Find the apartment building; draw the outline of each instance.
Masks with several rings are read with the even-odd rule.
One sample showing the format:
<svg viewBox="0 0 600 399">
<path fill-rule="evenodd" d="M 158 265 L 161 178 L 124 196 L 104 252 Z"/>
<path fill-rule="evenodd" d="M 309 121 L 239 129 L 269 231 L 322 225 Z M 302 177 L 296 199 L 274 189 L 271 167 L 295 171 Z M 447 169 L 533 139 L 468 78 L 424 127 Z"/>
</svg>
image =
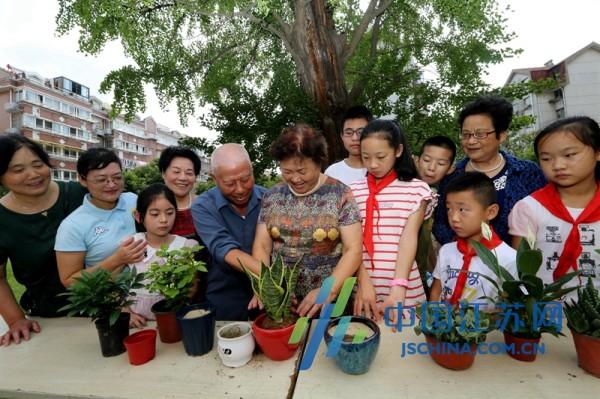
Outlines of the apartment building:
<svg viewBox="0 0 600 399">
<path fill-rule="evenodd" d="M 591 117 L 600 122 L 600 44 L 592 42 L 555 65 L 551 60 L 541 67 L 516 69 L 512 70 L 505 84 L 540 80 L 545 78 L 552 77 L 560 81 L 562 85 L 556 89 L 537 94 L 533 93 L 522 99 L 513 102 L 514 109 L 516 115 L 529 115 L 535 117 L 535 124 L 525 129 L 524 132 L 538 131 L 550 123 L 562 117 L 582 115 Z"/>
<path fill-rule="evenodd" d="M 49 154 L 54 165 L 53 176 L 56 180 L 76 180 L 76 163 L 80 153 L 90 148 L 99 146 L 113 149 L 121 159 L 124 168 L 129 169 L 144 165 L 159 156 L 162 150 L 168 146 L 177 144 L 182 134 L 163 125 L 156 123 L 152 117 L 148 117 L 127 122 L 121 117 L 110 119 L 109 114 L 110 108 L 98 98 L 91 95 L 89 87 L 62 76 L 51 79 L 47 79 L 38 74 L 7 66 L 6 70 L 0 67 L 0 133 L 19 133 L 40 143 Z M 206 163 L 207 157 L 201 157 Z M 209 169 L 203 167 L 203 172 Z"/>
</svg>

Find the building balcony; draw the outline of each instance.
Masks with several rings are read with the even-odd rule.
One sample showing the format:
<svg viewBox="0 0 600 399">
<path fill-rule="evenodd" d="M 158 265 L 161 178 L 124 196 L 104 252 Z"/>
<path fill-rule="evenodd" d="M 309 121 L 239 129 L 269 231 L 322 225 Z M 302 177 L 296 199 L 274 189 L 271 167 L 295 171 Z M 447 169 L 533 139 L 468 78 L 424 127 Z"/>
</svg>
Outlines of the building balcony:
<svg viewBox="0 0 600 399">
<path fill-rule="evenodd" d="M 16 102 L 9 102 L 4 105 L 4 107 L 5 111 L 9 113 L 18 113 L 23 111 L 23 109 L 20 103 Z"/>
<path fill-rule="evenodd" d="M 5 130 L 6 133 L 13 134 L 18 134 L 20 133 L 20 129 L 21 128 L 13 127 Z"/>
</svg>

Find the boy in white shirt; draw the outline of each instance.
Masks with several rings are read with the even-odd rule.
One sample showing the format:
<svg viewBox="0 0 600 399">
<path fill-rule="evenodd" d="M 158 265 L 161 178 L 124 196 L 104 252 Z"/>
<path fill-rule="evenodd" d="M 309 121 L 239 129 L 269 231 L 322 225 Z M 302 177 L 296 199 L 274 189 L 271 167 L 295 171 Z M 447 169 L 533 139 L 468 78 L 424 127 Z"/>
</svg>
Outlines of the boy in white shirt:
<svg viewBox="0 0 600 399">
<path fill-rule="evenodd" d="M 457 237 L 456 241 L 443 245 L 439 253 L 437 263 L 433 274 L 434 280 L 431 289 L 430 301 L 445 301 L 455 305 L 458 301 L 477 302 L 485 305 L 481 310 L 494 310 L 494 302 L 482 297 L 493 298 L 497 297 L 497 291 L 491 282 L 481 275 L 485 275 L 493 280 L 497 280 L 496 276 L 479 258 L 470 243 L 471 240 L 479 241 L 494 253 L 498 259 L 499 264 L 503 266 L 512 274 L 516 275 L 516 251 L 500 239 L 492 229 L 491 239 L 484 238 L 482 234 L 482 222 L 489 224 L 498 214 L 499 210 L 494 184 L 491 179 L 481 172 L 467 172 L 453 179 L 446 188 L 446 203 L 449 224 Z"/>
<path fill-rule="evenodd" d="M 336 163 L 332 164 L 325 170 L 325 174 L 334 178 L 349 186 L 353 181 L 364 179 L 366 175 L 366 169 L 363 165 L 361 156 L 360 143 L 360 136 L 364 128 L 373 118 L 370 110 L 366 107 L 361 105 L 352 107 L 347 110 L 343 118 L 343 126 L 341 134 L 341 138 L 344 146 L 348 153 L 348 157 L 343 160 Z"/>
</svg>

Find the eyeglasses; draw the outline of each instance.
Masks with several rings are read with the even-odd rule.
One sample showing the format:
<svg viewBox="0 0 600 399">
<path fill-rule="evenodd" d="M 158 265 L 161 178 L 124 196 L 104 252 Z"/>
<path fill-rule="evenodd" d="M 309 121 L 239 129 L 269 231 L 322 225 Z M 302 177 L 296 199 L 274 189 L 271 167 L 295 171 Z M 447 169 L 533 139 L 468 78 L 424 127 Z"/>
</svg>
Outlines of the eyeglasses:
<svg viewBox="0 0 600 399">
<path fill-rule="evenodd" d="M 489 134 L 495 133 L 495 130 L 488 131 L 482 130 L 476 130 L 472 132 L 466 131 L 462 131 L 460 134 L 460 139 L 463 141 L 467 141 L 472 137 L 473 137 L 478 140 L 482 140 L 488 137 Z"/>
<path fill-rule="evenodd" d="M 356 129 L 346 128 L 348 129 L 344 129 L 342 133 L 344 137 L 351 137 L 355 135 L 355 134 L 359 136 L 360 138 L 360 136 L 364 130 L 364 128 L 360 128 Z"/>
<path fill-rule="evenodd" d="M 121 175 L 113 175 L 115 176 L 107 177 L 100 177 L 96 179 L 93 179 L 87 180 L 91 183 L 97 185 L 105 186 L 106 185 L 110 182 L 112 182 L 117 185 L 121 184 L 123 180 L 123 176 Z"/>
</svg>

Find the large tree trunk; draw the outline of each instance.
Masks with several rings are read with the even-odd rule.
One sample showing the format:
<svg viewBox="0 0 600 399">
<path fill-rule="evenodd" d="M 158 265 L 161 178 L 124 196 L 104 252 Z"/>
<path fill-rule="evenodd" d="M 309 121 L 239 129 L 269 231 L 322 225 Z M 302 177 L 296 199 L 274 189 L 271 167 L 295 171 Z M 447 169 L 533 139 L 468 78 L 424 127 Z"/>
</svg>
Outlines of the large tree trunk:
<svg viewBox="0 0 600 399">
<path fill-rule="evenodd" d="M 342 53 L 345 43 L 345 37 L 338 34 L 335 30 L 331 12 L 327 5 L 325 0 L 302 1 L 296 1 L 295 20 L 289 39 L 299 79 L 305 92 L 311 96 L 317 105 L 322 124 L 321 128 L 328 144 L 328 153 L 330 162 L 341 159 L 345 153 L 340 137 L 342 117 L 349 104 L 348 92 L 345 85 L 343 66 L 341 60 Z"/>
</svg>

